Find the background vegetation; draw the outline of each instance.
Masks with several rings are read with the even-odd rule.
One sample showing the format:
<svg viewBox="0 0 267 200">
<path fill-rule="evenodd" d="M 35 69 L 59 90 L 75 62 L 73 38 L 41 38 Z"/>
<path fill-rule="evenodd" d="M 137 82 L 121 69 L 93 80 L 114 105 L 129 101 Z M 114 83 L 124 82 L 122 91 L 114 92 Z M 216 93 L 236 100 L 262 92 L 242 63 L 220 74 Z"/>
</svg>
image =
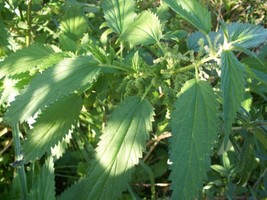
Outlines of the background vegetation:
<svg viewBox="0 0 267 200">
<path fill-rule="evenodd" d="M 60 200 L 72 195 L 86 199 L 86 189 L 95 186 L 90 180 L 101 179 L 101 169 L 95 169 L 94 165 L 98 167 L 102 156 L 109 160 L 109 156 L 121 165 L 130 157 L 134 170 L 112 179 L 112 175 L 106 177 L 117 190 L 101 191 L 101 185 L 96 188 L 96 193 L 91 194 L 96 199 L 107 199 L 111 197 L 122 199 L 167 199 L 171 198 L 192 199 L 263 199 L 267 198 L 267 79 L 267 17 L 267 2 L 263 0 L 240 1 L 236 0 L 226 0 L 200 1 L 210 11 L 212 22 L 211 27 L 214 32 L 221 33 L 225 24 L 233 22 L 248 23 L 259 26 L 237 26 L 241 33 L 235 30 L 238 38 L 243 32 L 252 37 L 253 44 L 236 46 L 231 55 L 228 51 L 221 57 L 212 53 L 206 46 L 216 48 L 220 43 L 220 37 L 213 37 L 213 45 L 209 46 L 203 36 L 191 34 L 199 30 L 204 33 L 203 27 L 187 20 L 183 15 L 176 13 L 170 1 L 162 1 L 137 0 L 134 12 L 141 14 L 140 24 L 130 22 L 129 28 L 116 27 L 112 21 L 108 1 L 40 0 L 0 0 L 0 75 L 1 79 L 0 170 L 0 199 L 55 199 L 56 195 Z M 211 88 L 214 93 L 208 92 L 201 101 L 214 107 L 209 112 L 215 114 L 213 119 L 203 119 L 205 124 L 218 124 L 217 135 L 208 139 L 200 136 L 195 138 L 203 143 L 207 141 L 209 160 L 204 160 L 204 165 L 209 165 L 206 176 L 202 166 L 197 167 L 201 173 L 193 170 L 192 183 L 184 184 L 185 193 L 174 194 L 182 185 L 181 180 L 176 179 L 175 169 L 181 169 L 172 163 L 175 157 L 177 144 L 171 135 L 179 131 L 174 128 L 176 122 L 170 122 L 171 118 L 179 120 L 179 110 L 187 109 L 185 103 L 196 93 L 190 87 L 205 91 Z M 244 97 L 240 97 L 235 93 L 227 99 L 227 94 L 221 90 L 223 83 L 221 73 L 217 61 L 224 56 L 225 60 L 234 66 L 241 64 L 245 66 L 247 74 L 242 83 L 242 74 L 234 74 L 234 92 L 244 89 Z M 144 135 L 128 137 L 121 145 L 126 145 L 121 154 L 114 152 L 117 144 L 105 135 L 111 135 L 122 127 L 133 127 Z M 229 106 L 230 129 L 228 141 L 226 124 L 215 120 L 217 116 L 221 121 L 225 121 L 225 99 L 232 101 L 234 95 L 241 105 Z M 135 28 L 147 19 L 153 21 L 153 29 L 147 25 L 153 36 L 148 36 Z M 116 119 L 122 121 L 128 117 L 133 120 L 143 118 L 139 124 L 122 122 L 118 125 Z M 54 73 L 53 69 L 60 72 L 57 81 L 53 82 L 49 79 Z M 124 156 L 132 144 L 134 156 Z M 186 164 L 188 157 L 179 157 L 180 162 Z M 187 125 L 177 124 L 186 129 L 191 127 L 189 121 Z M 46 96 L 45 92 L 48 82 L 50 94 Z M 130 110 L 136 107 L 136 111 L 129 117 Z M 199 6 L 199 12 L 191 14 L 197 16 L 203 11 Z M 133 145 L 130 140 L 138 140 L 138 145 Z M 127 9 L 131 10 L 131 3 L 127 2 Z M 121 133 L 127 132 L 128 128 L 122 128 Z M 78 187 L 72 185 L 79 180 L 86 180 L 78 182 Z M 217 101 L 204 101 L 209 97 Z M 200 83 L 192 81 L 196 76 Z M 86 56 L 93 57 L 89 62 Z M 106 154 L 106 146 L 110 148 Z M 110 2 L 125 2 L 122 0 Z M 101 70 L 94 66 L 101 66 Z"/>
</svg>

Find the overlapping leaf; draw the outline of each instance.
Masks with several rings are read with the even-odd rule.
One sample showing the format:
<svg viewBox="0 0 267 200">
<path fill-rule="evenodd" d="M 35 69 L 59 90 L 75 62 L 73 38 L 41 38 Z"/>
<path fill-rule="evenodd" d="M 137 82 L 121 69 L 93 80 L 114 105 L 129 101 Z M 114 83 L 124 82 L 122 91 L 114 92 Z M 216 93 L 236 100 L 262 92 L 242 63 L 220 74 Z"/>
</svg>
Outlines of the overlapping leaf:
<svg viewBox="0 0 267 200">
<path fill-rule="evenodd" d="M 25 48 L 14 53 L 9 56 L 2 62 L 0 62 L 0 78 L 1 78 L 8 75 L 10 76 L 28 71 L 39 65 L 42 65 L 42 69 L 50 66 L 54 64 L 64 57 L 64 55 L 60 55 L 63 53 L 56 53 L 50 46 L 36 43 L 26 48 Z M 59 59 L 54 59 L 57 57 Z"/>
<path fill-rule="evenodd" d="M 217 100 L 210 85 L 206 82 L 193 79 L 185 84 L 178 96 L 178 98 L 175 104 L 175 109 L 171 116 L 172 137 L 170 141 L 170 158 L 173 163 L 171 166 L 172 171 L 170 177 L 172 181 L 171 189 L 173 190 L 172 199 L 193 199 L 197 198 L 199 191 L 202 187 L 202 182 L 206 177 L 206 171 L 210 161 L 209 155 L 211 151 L 214 140 L 216 140 L 219 123 L 218 110 L 217 111 L 218 104 Z"/>
<path fill-rule="evenodd" d="M 78 118 L 82 105 L 82 101 L 80 97 L 74 94 L 61 98 L 50 106 L 43 110 L 43 111 L 37 119 L 33 126 L 33 130 L 32 128 L 27 135 L 27 138 L 23 144 L 22 151 L 24 155 L 24 159 L 26 163 L 42 156 L 45 152 L 49 152 L 52 146 L 53 147 L 67 135 L 72 126 Z"/>
<path fill-rule="evenodd" d="M 87 56 L 83 57 L 79 57 L 69 58 L 63 60 L 53 67 L 48 69 L 35 77 L 20 95 L 16 97 L 15 101 L 11 103 L 10 107 L 6 113 L 5 118 L 7 122 L 11 124 L 24 121 L 29 117 L 35 114 L 38 110 L 43 108 L 56 100 L 61 97 L 77 90 L 82 91 L 87 88 L 88 88 L 98 75 L 100 70 L 96 62 L 92 58 Z"/>
<path fill-rule="evenodd" d="M 121 38 L 126 41 L 127 41 L 134 46 L 139 44 L 146 45 L 157 43 L 161 38 L 162 37 L 161 26 L 160 22 L 157 16 L 150 11 L 143 11 L 140 15 L 125 31 L 122 35 Z"/>
<path fill-rule="evenodd" d="M 244 67 L 237 59 L 234 54 L 230 51 L 223 51 L 221 57 L 221 71 L 222 69 L 221 79 L 223 103 L 223 117 L 224 123 L 225 145 L 227 142 L 232 128 L 232 124 L 243 99 L 243 96 L 245 92 L 245 88 L 244 85 L 245 81 L 244 77 L 245 73 L 244 71 Z"/>
<path fill-rule="evenodd" d="M 32 188 L 29 195 L 27 199 L 30 200 L 55 200 L 56 198 L 55 188 L 54 173 L 54 168 L 53 159 L 50 157 L 45 163 L 42 168 L 41 172 L 35 177 L 34 176 Z"/>
<path fill-rule="evenodd" d="M 255 47 L 262 43 L 266 42 L 267 38 L 267 29 L 264 29 L 264 27 L 257 25 L 246 23 L 230 23 L 232 24 L 228 24 L 226 27 L 228 31 L 229 38 L 232 45 L 237 45 L 246 48 L 250 48 Z"/>
<path fill-rule="evenodd" d="M 115 32 L 120 35 L 124 32 L 129 25 L 133 22 L 135 15 L 135 1 L 121 0 L 102 0 L 102 6 L 104 14 L 104 16 L 107 21 L 109 27 Z"/>
<path fill-rule="evenodd" d="M 137 164 L 139 159 L 142 155 L 142 151 L 145 147 L 145 143 L 148 138 L 148 133 L 152 127 L 152 121 L 153 109 L 149 102 L 138 97 L 131 97 L 121 105 L 112 113 L 107 125 L 96 150 L 96 159 L 89 168 L 88 173 L 85 178 L 69 189 L 59 198 L 66 200 L 77 198 L 77 194 L 79 194 L 78 198 L 83 200 L 88 199 L 100 200 L 105 199 L 117 199 L 121 194 L 130 180 L 133 167 Z"/>
<path fill-rule="evenodd" d="M 197 0 L 164 0 L 169 6 L 169 7 L 180 15 L 186 20 L 202 32 L 207 34 L 207 33 L 211 31 L 211 17 L 210 13 L 207 8 L 203 5 Z"/>
</svg>

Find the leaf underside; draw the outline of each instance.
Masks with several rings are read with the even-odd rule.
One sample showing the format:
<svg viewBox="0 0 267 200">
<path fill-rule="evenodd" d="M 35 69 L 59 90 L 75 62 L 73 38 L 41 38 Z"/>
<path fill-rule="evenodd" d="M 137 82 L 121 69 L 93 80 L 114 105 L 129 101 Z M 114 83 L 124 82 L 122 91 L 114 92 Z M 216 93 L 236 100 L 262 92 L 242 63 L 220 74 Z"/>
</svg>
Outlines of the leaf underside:
<svg viewBox="0 0 267 200">
<path fill-rule="evenodd" d="M 26 121 L 30 116 L 33 116 L 39 109 L 43 109 L 51 103 L 64 96 L 77 90 L 81 92 L 88 88 L 96 78 L 98 76 L 100 69 L 95 61 L 91 57 L 83 56 L 85 57 L 81 57 L 67 58 L 63 60 L 53 67 L 49 68 L 42 73 L 37 75 L 30 83 L 20 95 L 16 97 L 15 101 L 11 102 L 11 104 L 5 116 L 5 120 L 10 124 Z"/>
<path fill-rule="evenodd" d="M 33 129 L 30 129 L 29 133 L 27 133 L 27 138 L 22 146 L 22 150 L 24 157 L 26 163 L 42 156 L 46 152 L 50 152 L 51 147 L 53 147 L 61 141 L 63 137 L 67 135 L 72 126 L 78 118 L 82 105 L 82 101 L 80 97 L 75 94 L 70 95 L 62 98 L 43 110 L 43 111 L 38 117 L 33 125 Z"/>
<path fill-rule="evenodd" d="M 206 171 L 209 166 L 210 160 L 210 155 L 213 143 L 217 137 L 219 123 L 218 110 L 218 102 L 211 87 L 207 82 L 193 79 L 185 84 L 178 96 L 178 100 L 175 103 L 175 109 L 172 114 L 171 117 L 172 137 L 170 139 L 170 158 L 173 163 L 170 168 L 171 168 L 170 180 L 172 181 L 171 189 L 173 190 L 172 199 L 193 199 L 197 198 L 199 191 L 202 187 L 202 182 L 206 177 Z"/>
<path fill-rule="evenodd" d="M 245 85 L 244 87 L 245 80 L 244 75 L 245 77 L 245 71 L 243 66 L 237 59 L 233 53 L 234 52 L 228 51 L 223 51 L 221 57 L 221 68 L 222 72 L 221 77 L 221 81 L 222 87 L 221 85 L 223 101 L 223 107 L 224 133 L 225 145 L 227 142 L 232 128 L 232 124 L 236 115 L 236 113 L 240 107 L 245 91 Z"/>
<path fill-rule="evenodd" d="M 126 189 L 127 183 L 130 181 L 132 172 L 134 165 L 138 164 L 139 159 L 142 155 L 142 151 L 145 147 L 145 143 L 148 138 L 149 131 L 152 129 L 153 109 L 149 102 L 138 97 L 130 97 L 112 113 L 96 150 L 96 157 L 89 168 L 87 176 L 67 190 L 60 198 L 65 200 L 78 198 L 82 200 L 89 199 L 99 200 L 106 199 L 116 199 L 120 196 L 122 191 Z"/>
</svg>

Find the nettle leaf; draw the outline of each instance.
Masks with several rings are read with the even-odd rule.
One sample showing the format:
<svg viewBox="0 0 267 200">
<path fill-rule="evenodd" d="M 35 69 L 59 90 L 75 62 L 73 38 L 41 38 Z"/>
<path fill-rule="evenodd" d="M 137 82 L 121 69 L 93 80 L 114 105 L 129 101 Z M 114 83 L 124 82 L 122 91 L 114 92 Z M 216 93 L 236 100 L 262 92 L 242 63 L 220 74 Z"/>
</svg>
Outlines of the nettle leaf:
<svg viewBox="0 0 267 200">
<path fill-rule="evenodd" d="M 51 157 L 47 159 L 40 172 L 36 177 L 34 177 L 33 181 L 32 188 L 27 199 L 30 200 L 54 200 L 56 199 L 55 184 L 54 177 L 55 179 L 54 172 L 54 167 L 53 160 Z"/>
<path fill-rule="evenodd" d="M 87 19 L 84 13 L 83 8 L 80 3 L 74 2 L 72 1 L 66 5 L 65 12 L 65 13 L 62 20 L 60 24 L 61 34 L 68 36 L 71 40 L 76 41 L 80 40 L 84 33 L 87 31 L 88 27 Z"/>
<path fill-rule="evenodd" d="M 223 101 L 223 116 L 224 124 L 225 144 L 227 144 L 228 139 L 231 132 L 232 126 L 232 124 L 236 115 L 236 113 L 239 109 L 245 92 L 245 69 L 243 65 L 237 59 L 233 53 L 234 52 L 228 51 L 223 51 L 221 55 L 221 71 L 222 69 L 221 78 L 221 85 Z"/>
<path fill-rule="evenodd" d="M 78 90 L 81 92 L 88 88 L 96 78 L 100 72 L 100 68 L 97 66 L 97 62 L 88 56 L 79 56 L 81 57 L 67 58 L 63 60 L 53 67 L 49 68 L 42 73 L 37 75 L 24 90 L 11 104 L 5 115 L 5 120 L 10 124 L 24 121 L 31 116 L 32 116 L 40 109 L 44 109 L 48 105 L 63 96 Z"/>
<path fill-rule="evenodd" d="M 264 27 L 257 25 L 246 23 L 232 23 L 227 25 L 226 26 L 226 27 L 228 31 L 229 39 L 231 43 L 232 44 L 241 46 L 245 48 L 250 48 L 255 47 L 267 41 L 267 29 L 264 29 Z"/>
<path fill-rule="evenodd" d="M 170 158 L 173 163 L 170 167 L 172 171 L 171 170 L 170 178 L 172 181 L 171 189 L 173 190 L 172 199 L 193 199 L 197 198 L 199 191 L 202 187 L 203 180 L 206 179 L 206 171 L 209 166 L 210 160 L 210 155 L 212 148 L 212 143 L 216 140 L 220 121 L 218 115 L 218 102 L 212 88 L 207 82 L 193 79 L 186 82 L 178 96 L 178 98 L 175 104 L 175 109 L 171 116 L 172 136 L 170 140 Z"/>
<path fill-rule="evenodd" d="M 3 46 L 4 46 L 8 45 L 8 34 L 7 29 L 6 31 L 3 21 L 2 23 L 2 19 L 0 19 L 0 36 L 1 34 L 0 41 L 0 47 Z"/>
<path fill-rule="evenodd" d="M 194 26 L 202 32 L 207 34 L 207 33 L 211 31 L 211 17 L 210 13 L 207 8 L 203 5 L 197 0 L 164 0 L 168 5 L 169 7 Z"/>
<path fill-rule="evenodd" d="M 24 155 L 24 159 L 26 163 L 40 157 L 44 155 L 45 152 L 50 152 L 51 148 L 55 146 L 59 142 L 63 139 L 63 137 L 67 135 L 72 126 L 78 118 L 82 105 L 82 101 L 80 97 L 75 94 L 70 95 L 62 98 L 43 110 L 36 120 L 36 121 L 33 125 L 33 129 L 30 129 L 29 133 L 27 134 L 27 138 L 24 143 L 22 147 L 22 151 Z"/>
<path fill-rule="evenodd" d="M 161 26 L 160 22 L 158 18 L 155 14 L 150 11 L 143 11 L 137 19 L 133 22 L 131 24 L 121 36 L 121 39 L 127 41 L 134 46 L 140 44 L 145 45 L 154 44 L 158 42 L 162 37 Z"/>
<path fill-rule="evenodd" d="M 139 97 L 131 97 L 114 110 L 109 119 L 106 127 L 96 150 L 96 156 L 95 160 L 89 168 L 86 177 L 66 191 L 60 198 L 65 200 L 78 198 L 83 200 L 88 199 L 100 200 L 105 199 L 116 199 L 120 196 L 122 191 L 126 188 L 128 182 L 130 181 L 134 166 L 138 163 L 144 149 L 146 141 L 152 128 L 153 114 L 153 108 L 147 100 L 143 100 Z M 76 197 L 78 193 L 80 197 Z"/>
<path fill-rule="evenodd" d="M 109 27 L 115 32 L 120 35 L 122 34 L 133 21 L 135 17 L 135 1 L 121 0 L 102 0 L 102 6 L 104 14 L 105 20 L 106 18 Z"/>
<path fill-rule="evenodd" d="M 56 54 L 55 52 L 50 46 L 36 43 L 24 49 L 23 49 L 16 52 L 7 57 L 3 62 L 0 62 L 0 78 L 1 78 L 8 75 L 8 76 L 12 76 L 13 75 L 18 74 L 32 70 L 34 68 L 39 65 L 44 65 L 44 62 L 55 55 Z M 53 63 L 48 63 L 51 64 L 55 64 Z M 49 66 L 44 66 L 47 67 Z"/>
</svg>

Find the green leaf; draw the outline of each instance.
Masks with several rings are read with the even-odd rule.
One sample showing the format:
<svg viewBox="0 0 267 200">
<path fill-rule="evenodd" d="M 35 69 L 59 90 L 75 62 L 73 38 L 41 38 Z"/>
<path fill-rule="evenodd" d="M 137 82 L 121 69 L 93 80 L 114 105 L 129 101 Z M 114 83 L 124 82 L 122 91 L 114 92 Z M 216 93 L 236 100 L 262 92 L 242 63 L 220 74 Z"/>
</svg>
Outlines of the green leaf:
<svg viewBox="0 0 267 200">
<path fill-rule="evenodd" d="M 164 0 L 168 5 L 169 7 L 194 26 L 202 32 L 206 34 L 211 31 L 211 17 L 210 13 L 207 8 L 203 5 L 197 0 Z"/>
<path fill-rule="evenodd" d="M 49 68 L 42 73 L 36 76 L 19 96 L 17 96 L 14 102 L 12 102 L 5 116 L 5 120 L 10 124 L 24 121 L 31 116 L 32 116 L 40 109 L 44 109 L 45 107 L 59 98 L 63 96 L 78 90 L 81 92 L 88 88 L 96 78 L 98 76 L 100 69 L 97 65 L 97 62 L 90 57 L 86 56 L 80 56 L 82 57 L 67 58 L 63 60 L 53 67 Z"/>
<path fill-rule="evenodd" d="M 228 31 L 229 39 L 231 43 L 232 44 L 241 46 L 245 48 L 250 48 L 255 47 L 263 43 L 267 40 L 267 29 L 264 29 L 264 27 L 257 25 L 246 23 L 233 23 L 226 25 L 226 27 Z"/>
<path fill-rule="evenodd" d="M 130 181 L 133 168 L 138 163 L 144 149 L 146 141 L 152 128 L 153 112 L 153 108 L 147 100 L 143 100 L 138 97 L 130 97 L 114 110 L 109 119 L 106 127 L 96 150 L 96 158 L 89 168 L 86 177 L 66 191 L 60 198 L 65 200 L 78 198 L 83 200 L 88 199 L 100 200 L 105 199 L 118 199 L 124 189 L 126 189 L 127 183 Z"/>
<path fill-rule="evenodd" d="M 45 152 L 50 152 L 51 148 L 60 142 L 63 138 L 63 137 L 67 135 L 72 126 L 78 118 L 82 105 L 82 101 L 80 97 L 75 94 L 70 95 L 62 98 L 43 110 L 41 114 L 38 117 L 33 125 L 33 129 L 30 129 L 29 133 L 27 133 L 27 138 L 24 143 L 22 147 L 22 151 L 24 155 L 24 158 L 26 163 L 42 156 L 43 156 Z"/>
<path fill-rule="evenodd" d="M 175 103 L 175 109 L 172 114 L 171 117 L 172 137 L 170 139 L 170 160 L 172 161 L 170 178 L 172 181 L 171 189 L 173 190 L 172 199 L 193 199 L 197 198 L 199 191 L 202 187 L 202 182 L 206 177 L 206 171 L 209 167 L 210 159 L 209 155 L 211 152 L 212 146 L 217 137 L 217 133 L 219 125 L 218 108 L 218 102 L 212 88 L 207 82 L 193 79 L 186 82 L 178 96 L 177 100 Z"/>
<path fill-rule="evenodd" d="M 257 139 L 263 146 L 267 151 L 267 130 L 266 132 L 267 128 L 266 130 L 264 127 L 256 127 L 253 129 L 252 130 L 253 133 Z"/>
<path fill-rule="evenodd" d="M 27 199 L 30 200 L 56 200 L 55 185 L 54 177 L 55 179 L 54 172 L 54 168 L 53 159 L 50 157 L 45 163 L 41 170 L 41 171 L 33 180 L 32 188 L 29 195 Z"/>
<path fill-rule="evenodd" d="M 74 41 L 76 41 L 80 40 L 84 33 L 87 31 L 88 27 L 87 19 L 84 13 L 83 8 L 80 4 L 74 1 L 72 1 L 66 5 L 65 12 L 65 13 L 62 20 L 60 24 L 61 34 L 63 34 L 67 36 L 70 39 Z"/>
<path fill-rule="evenodd" d="M 28 71 L 32 70 L 33 69 L 37 66 L 39 65 L 43 65 L 44 62 L 52 56 L 54 56 L 55 52 L 50 46 L 36 43 L 24 49 L 23 49 L 16 52 L 7 57 L 3 62 L 0 62 L 0 79 L 5 76 L 10 76 Z M 50 63 L 53 64 L 55 63 Z"/>
<path fill-rule="evenodd" d="M 1 35 L 0 40 L 0 47 L 3 46 L 7 46 L 8 44 L 8 33 L 6 29 L 5 30 L 4 22 L 3 24 L 1 17 L 0 19 L 0 37 Z"/>
<path fill-rule="evenodd" d="M 160 22 L 158 18 L 155 14 L 150 11 L 143 11 L 137 19 L 133 22 L 131 24 L 121 36 L 121 39 L 127 41 L 134 46 L 140 44 L 145 45 L 154 44 L 158 42 L 162 37 L 161 26 Z"/>
<path fill-rule="evenodd" d="M 231 132 L 232 126 L 232 124 L 236 115 L 236 112 L 239 110 L 245 91 L 244 83 L 245 85 L 245 78 L 244 80 L 245 73 L 244 66 L 237 59 L 234 54 L 230 51 L 223 51 L 221 57 L 221 71 L 222 69 L 221 78 L 221 84 L 223 103 L 223 114 L 224 126 L 223 124 L 224 131 L 225 137 L 224 135 L 225 144 L 227 144 L 228 139 Z"/>
<path fill-rule="evenodd" d="M 105 20 L 106 18 L 109 27 L 115 32 L 120 35 L 122 34 L 133 21 L 135 17 L 135 1 L 123 0 L 102 0 L 102 6 L 104 14 Z"/>
</svg>

